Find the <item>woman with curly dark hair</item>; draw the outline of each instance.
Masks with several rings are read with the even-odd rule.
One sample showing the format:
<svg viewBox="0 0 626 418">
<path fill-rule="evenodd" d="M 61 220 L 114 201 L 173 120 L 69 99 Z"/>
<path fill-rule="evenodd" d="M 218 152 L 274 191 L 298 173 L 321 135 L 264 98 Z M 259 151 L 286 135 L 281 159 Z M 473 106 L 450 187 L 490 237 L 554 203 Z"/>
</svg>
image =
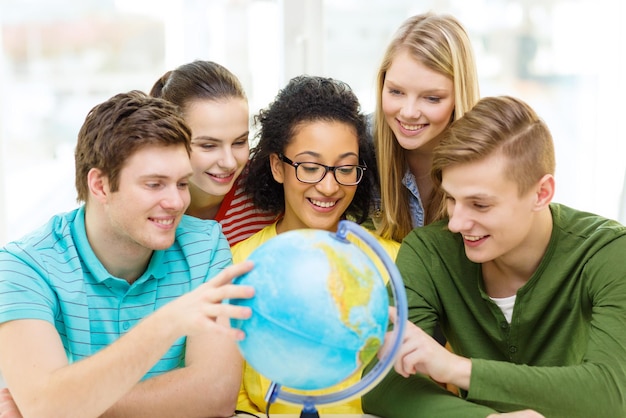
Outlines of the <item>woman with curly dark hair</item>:
<svg viewBox="0 0 626 418">
<path fill-rule="evenodd" d="M 334 79 L 312 76 L 300 76 L 291 80 L 270 105 L 255 117 L 260 129 L 257 134 L 258 143 L 252 153 L 244 188 L 253 198 L 254 205 L 260 209 L 283 214 L 280 219 L 232 248 L 234 263 L 245 260 L 255 248 L 279 234 L 295 229 L 308 228 L 336 231 L 339 221 L 346 218 L 362 223 L 368 217 L 372 186 L 375 180 L 371 142 L 367 137 L 365 121 L 357 97 L 346 83 Z M 266 404 L 264 397 L 271 382 L 246 364 L 237 409 L 253 413 L 265 412 Z M 359 398 L 341 404 L 319 409 L 319 413 L 362 414 Z M 379 238 L 381 244 L 394 260 L 400 243 Z M 297 407 L 276 403 L 272 408 L 274 413 L 291 414 L 300 412 Z M 356 376 L 327 391 L 338 390 L 353 384 L 360 376 Z"/>
<path fill-rule="evenodd" d="M 361 224 L 367 217 L 375 173 L 373 169 L 374 160 L 373 149 L 366 137 L 366 127 L 357 98 L 346 83 L 328 78 L 307 76 L 300 76 L 291 80 L 285 88 L 281 90 L 275 100 L 267 109 L 261 110 L 254 120 L 261 127 L 257 134 L 258 144 L 254 149 L 249 168 L 249 175 L 245 183 L 245 188 L 253 197 L 255 204 L 258 208 L 282 214 L 287 209 L 283 181 L 276 178 L 275 172 L 286 171 L 288 164 L 283 161 L 287 147 L 297 141 L 298 135 L 309 130 L 316 130 L 318 126 L 333 127 L 329 131 L 331 136 L 324 139 L 332 149 L 340 142 L 334 128 L 345 133 L 354 147 L 350 156 L 342 159 L 339 163 L 348 165 L 332 173 L 336 178 L 349 167 L 350 175 L 358 175 L 359 182 L 352 179 L 346 184 L 337 183 L 338 188 L 349 188 L 347 193 L 353 199 L 344 199 L 335 211 Z M 321 177 L 316 179 L 325 184 L 332 176 L 326 176 L 329 170 L 323 167 L 294 166 L 299 177 L 312 170 Z M 319 158 L 308 153 L 303 161 L 320 163 Z M 328 211 L 324 211 L 325 218 L 329 218 Z"/>
</svg>

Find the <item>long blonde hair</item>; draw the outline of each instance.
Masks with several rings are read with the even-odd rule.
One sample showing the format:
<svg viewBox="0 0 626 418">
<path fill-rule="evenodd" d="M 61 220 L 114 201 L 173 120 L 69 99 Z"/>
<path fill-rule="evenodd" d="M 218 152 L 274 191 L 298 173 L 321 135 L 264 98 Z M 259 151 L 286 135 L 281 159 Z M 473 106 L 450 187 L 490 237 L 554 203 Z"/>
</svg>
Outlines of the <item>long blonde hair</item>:
<svg viewBox="0 0 626 418">
<path fill-rule="evenodd" d="M 385 238 L 401 241 L 413 228 L 408 202 L 408 192 L 402 184 L 402 179 L 407 169 L 404 151 L 398 143 L 392 130 L 386 122 L 382 107 L 382 95 L 386 74 L 395 56 L 401 51 L 408 51 L 414 59 L 434 71 L 444 75 L 453 80 L 455 104 L 451 120 L 457 120 L 480 99 L 477 73 L 474 56 L 469 38 L 463 26 L 452 16 L 426 13 L 410 17 L 399 27 L 386 51 L 377 75 L 377 104 L 374 125 L 374 133 L 381 193 L 382 215 L 378 229 L 378 233 Z M 425 212 L 425 223 L 431 222 L 441 214 L 441 196 L 435 191 Z"/>
</svg>

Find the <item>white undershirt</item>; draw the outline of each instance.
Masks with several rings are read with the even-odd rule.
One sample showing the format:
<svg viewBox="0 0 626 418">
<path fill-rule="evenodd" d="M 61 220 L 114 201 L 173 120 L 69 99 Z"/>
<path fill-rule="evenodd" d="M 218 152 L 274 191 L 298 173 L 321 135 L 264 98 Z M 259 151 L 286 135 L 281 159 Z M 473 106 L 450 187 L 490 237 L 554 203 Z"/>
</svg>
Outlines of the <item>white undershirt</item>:
<svg viewBox="0 0 626 418">
<path fill-rule="evenodd" d="M 492 297 L 490 298 L 501 310 L 504 315 L 506 320 L 510 325 L 512 317 L 513 310 L 516 298 L 516 294 L 512 296 L 503 298 L 496 298 Z"/>
</svg>

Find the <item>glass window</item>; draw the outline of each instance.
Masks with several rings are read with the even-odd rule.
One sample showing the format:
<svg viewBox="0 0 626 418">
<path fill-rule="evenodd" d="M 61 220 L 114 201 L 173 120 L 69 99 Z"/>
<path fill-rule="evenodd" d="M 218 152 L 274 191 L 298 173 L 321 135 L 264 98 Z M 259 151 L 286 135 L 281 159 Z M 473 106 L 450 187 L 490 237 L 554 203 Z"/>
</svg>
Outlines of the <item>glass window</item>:
<svg viewBox="0 0 626 418">
<path fill-rule="evenodd" d="M 458 0 L 349 0 L 335 1 L 313 0 L 288 1 L 266 0 L 87 0 L 0 0 L 0 244 L 20 236 L 46 221 L 52 214 L 76 207 L 73 174 L 73 149 L 78 130 L 90 108 L 118 92 L 134 89 L 148 91 L 155 80 L 167 70 L 194 59 L 215 60 L 232 70 L 242 81 L 248 93 L 252 113 L 267 105 L 290 77 L 303 73 L 326 75 L 346 81 L 355 89 L 366 112 L 374 111 L 375 73 L 388 40 L 404 18 L 429 10 L 454 14 L 466 27 L 475 45 L 482 96 L 504 94 L 517 96 L 529 102 L 547 122 L 553 133 L 557 150 L 557 201 L 614 218 L 618 217 L 626 168 L 626 142 L 618 128 L 624 107 L 622 98 L 626 90 L 622 75 L 626 73 L 626 32 L 620 29 L 626 8 L 620 0 L 479 0 L 470 2 Z"/>
</svg>

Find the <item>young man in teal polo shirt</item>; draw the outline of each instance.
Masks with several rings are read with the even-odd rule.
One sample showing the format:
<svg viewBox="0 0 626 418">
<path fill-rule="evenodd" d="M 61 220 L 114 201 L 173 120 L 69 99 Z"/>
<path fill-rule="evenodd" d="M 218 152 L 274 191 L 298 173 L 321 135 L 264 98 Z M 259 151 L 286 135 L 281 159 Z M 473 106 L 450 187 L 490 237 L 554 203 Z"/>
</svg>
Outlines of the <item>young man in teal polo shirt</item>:
<svg viewBox="0 0 626 418">
<path fill-rule="evenodd" d="M 528 105 L 510 97 L 484 98 L 444 133 L 434 153 L 433 174 L 445 197 L 448 219 L 412 231 L 403 242 L 396 261 L 406 286 L 410 319 L 395 369 L 363 399 L 363 411 L 387 418 L 406 417 L 487 417 L 501 413 L 513 417 L 626 417 L 626 228 L 614 221 L 553 203 L 555 159 L 552 139 L 548 129 Z M 449 352 L 430 337 L 438 322 L 454 352 Z M 460 398 L 441 388 L 434 381 L 455 385 L 461 392 Z"/>
<path fill-rule="evenodd" d="M 230 284 L 231 279 L 250 270 L 249 263 L 232 266 L 229 246 L 217 223 L 183 216 L 189 202 L 188 179 L 192 172 L 189 160 L 190 132 L 176 106 L 136 91 L 115 96 L 92 109 L 79 132 L 76 150 L 76 185 L 79 200 L 86 203 L 79 209 L 53 217 L 46 225 L 0 250 L 0 367 L 9 389 L 4 392 L 24 416 L 86 417 L 111 416 L 155 417 L 228 416 L 234 412 L 240 380 L 242 362 L 234 342 L 242 333 L 229 327 L 228 318 L 247 318 L 249 310 L 222 303 L 223 299 L 252 297 L 253 289 Z"/>
</svg>

